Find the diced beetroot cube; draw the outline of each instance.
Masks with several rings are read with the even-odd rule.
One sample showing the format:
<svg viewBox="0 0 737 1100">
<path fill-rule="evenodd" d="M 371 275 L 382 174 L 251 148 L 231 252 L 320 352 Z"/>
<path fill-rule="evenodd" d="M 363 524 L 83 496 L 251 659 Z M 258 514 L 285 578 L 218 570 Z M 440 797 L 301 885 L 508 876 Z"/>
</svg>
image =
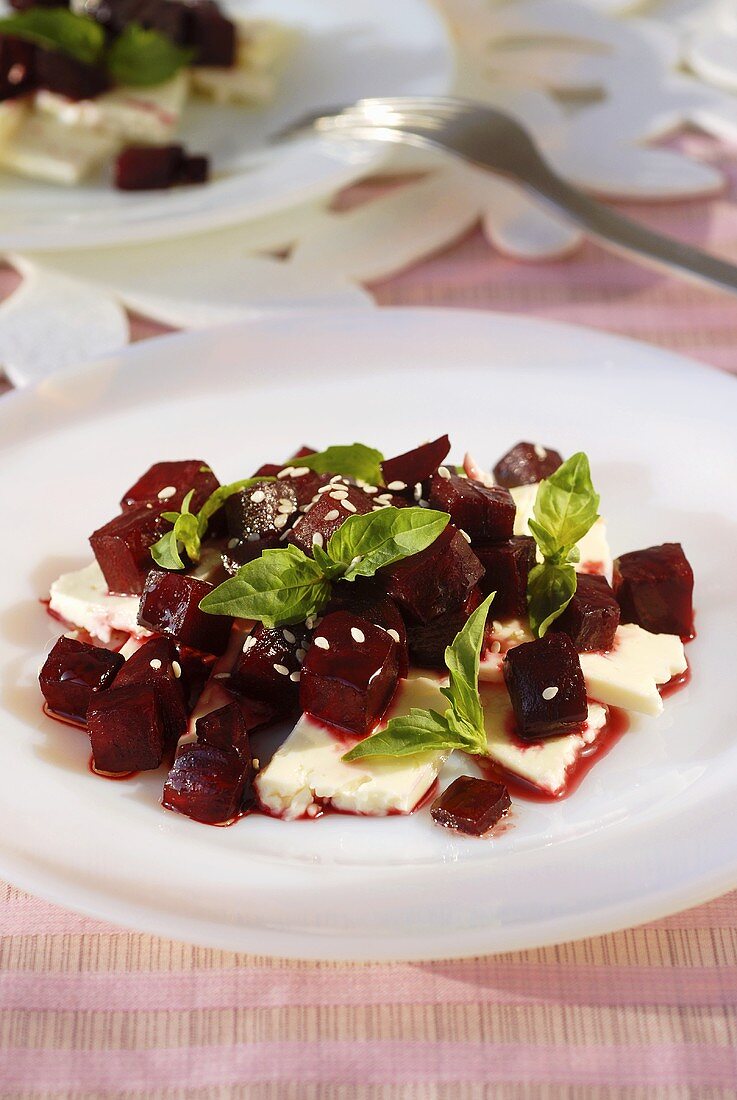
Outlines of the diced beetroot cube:
<svg viewBox="0 0 737 1100">
<path fill-rule="evenodd" d="M 566 634 L 549 632 L 542 638 L 518 646 L 508 651 L 503 662 L 503 673 L 513 708 L 518 736 L 525 740 L 535 740 L 560 735 L 578 729 L 587 720 L 588 712 L 585 682 L 578 655 L 572 642 Z"/>
<path fill-rule="evenodd" d="M 304 466 L 294 465 L 289 465 L 277 469 L 274 475 L 280 483 L 290 485 L 296 494 L 298 506 L 302 511 L 314 501 L 319 489 L 328 484 L 335 475 L 317 473 Z M 268 471 L 272 471 L 273 467 L 267 466 L 261 468 L 258 476 L 272 476 Z M 337 480 L 336 487 L 340 489 L 348 488 L 341 478 Z"/>
<path fill-rule="evenodd" d="M 36 54 L 35 67 L 35 77 L 37 86 L 43 88 L 72 100 L 77 100 L 93 98 L 110 88 L 110 80 L 104 67 L 85 64 L 58 50 L 39 49 Z"/>
<path fill-rule="evenodd" d="M 487 487 L 478 482 L 446 472 L 445 476 L 438 473 L 432 477 L 430 483 L 429 503 L 431 507 L 449 514 L 454 525 L 467 533 L 472 540 L 491 540 L 508 538 L 513 535 L 515 512 L 515 504 L 508 490 L 500 487 Z"/>
<path fill-rule="evenodd" d="M 169 635 L 188 647 L 212 654 L 221 655 L 227 647 L 233 620 L 231 616 L 211 615 L 200 610 L 199 604 L 209 592 L 213 590 L 213 585 L 189 575 L 152 570 L 147 578 L 139 606 L 138 623 L 151 631 Z"/>
<path fill-rule="evenodd" d="M 491 610 L 492 617 L 498 621 L 527 615 L 527 585 L 529 572 L 535 564 L 536 546 L 534 539 L 528 536 L 513 537 L 507 539 L 484 543 L 474 543 L 474 550 L 485 570 L 481 583 L 481 589 L 484 596 L 496 591 Z"/>
<path fill-rule="evenodd" d="M 151 507 L 143 503 L 127 510 L 93 533 L 89 541 L 111 593 L 122 595 L 137 595 L 141 593 L 147 576 L 152 566 L 150 547 L 171 527 L 162 517 L 163 506 Z"/>
<path fill-rule="evenodd" d="M 439 537 L 426 549 L 382 570 L 380 575 L 387 593 L 394 598 L 410 621 L 426 623 L 449 611 L 461 608 L 483 575 L 483 567 L 463 535 L 449 523 Z"/>
<path fill-rule="evenodd" d="M 184 746 L 178 754 L 164 785 L 162 803 L 165 807 L 207 824 L 222 824 L 232 820 L 242 811 L 244 796 L 251 773 L 251 761 L 234 750 L 226 751 L 212 744 L 196 743 Z"/>
<path fill-rule="evenodd" d="M 470 835 L 481 836 L 488 832 L 510 810 L 511 802 L 507 788 L 501 783 L 468 776 L 460 776 L 432 803 L 431 816 L 437 824 Z"/>
<path fill-rule="evenodd" d="M 527 442 L 520 442 L 504 455 L 495 466 L 493 471 L 496 482 L 501 486 L 509 488 L 536 483 L 548 477 L 562 465 L 563 459 L 557 451 Z"/>
<path fill-rule="evenodd" d="M 225 506 L 225 513 L 229 538 L 223 557 L 223 561 L 228 572 L 234 573 L 244 564 L 258 556 L 265 550 L 278 547 L 281 535 L 292 525 L 297 514 L 297 495 L 292 485 L 281 481 L 263 481 L 255 484 L 229 498 Z"/>
<path fill-rule="evenodd" d="M 254 477 L 277 477 L 283 469 L 283 467 L 277 464 L 267 463 L 259 467 L 253 474 Z"/>
<path fill-rule="evenodd" d="M 300 685 L 300 703 L 303 710 L 331 725 L 362 735 L 367 734 L 381 718 L 394 693 L 398 679 L 398 647 L 393 638 L 383 629 L 349 612 L 336 612 L 325 617 L 317 628 L 303 664 Z"/>
<path fill-rule="evenodd" d="M 336 611 L 347 611 L 386 630 L 397 644 L 399 677 L 406 678 L 409 667 L 407 632 L 402 616 L 395 602 L 383 592 L 379 584 L 373 579 L 358 578 L 355 582 L 339 582 L 334 586 L 332 598 L 326 609 L 326 615 Z"/>
<path fill-rule="evenodd" d="M 197 154 L 199 155 L 186 155 L 180 165 L 177 182 L 183 185 L 200 185 L 208 182 L 210 175 L 210 163 L 209 158 L 205 155 Z"/>
<path fill-rule="evenodd" d="M 60 637 L 47 657 L 39 675 L 40 687 L 49 708 L 56 713 L 84 723 L 92 696 L 109 688 L 124 663 L 124 658 L 114 652 L 65 637 Z"/>
<path fill-rule="evenodd" d="M 300 518 L 290 532 L 287 540 L 309 555 L 314 544 L 324 548 L 335 531 L 352 515 L 369 513 L 372 509 L 372 499 L 356 486 L 339 486 L 327 492 L 320 494 L 316 502 L 312 504 L 308 513 Z"/>
<path fill-rule="evenodd" d="M 37 50 L 34 44 L 4 34 L 0 36 L 0 101 L 16 97 L 31 91 L 35 86 L 35 59 Z"/>
<path fill-rule="evenodd" d="M 193 489 L 194 493 L 189 506 L 190 512 L 197 512 L 220 484 L 210 468 L 203 460 L 192 460 L 157 462 L 153 465 L 126 491 L 121 500 L 121 509 L 126 509 L 142 503 L 150 503 L 157 507 L 162 506 L 168 511 L 180 511 L 184 497 Z"/>
<path fill-rule="evenodd" d="M 621 609 L 622 623 L 637 623 L 648 632 L 674 634 L 685 638 L 693 636 L 693 572 L 680 543 L 669 543 L 621 555 L 614 563 L 614 590 Z"/>
<path fill-rule="evenodd" d="M 180 656 L 179 660 L 182 670 L 181 680 L 184 684 L 185 694 L 185 704 L 188 715 L 192 712 L 197 704 L 212 672 L 213 666 L 217 659 L 214 655 L 204 653 L 183 646 L 179 647 Z"/>
<path fill-rule="evenodd" d="M 196 723 L 196 734 L 199 743 L 211 745 L 227 753 L 233 750 L 250 761 L 251 757 L 249 745 L 248 729 L 241 707 L 234 701 L 199 718 Z"/>
<path fill-rule="evenodd" d="M 450 442 L 447 434 L 439 438 L 381 463 L 384 484 L 394 492 L 413 492 L 416 485 L 424 483 L 435 473 L 450 451 Z"/>
<path fill-rule="evenodd" d="M 231 671 L 231 687 L 248 698 L 266 701 L 282 714 L 292 713 L 298 707 L 300 669 L 309 641 L 309 632 L 303 627 L 297 626 L 268 629 L 258 623 L 246 639 Z"/>
<path fill-rule="evenodd" d="M 157 146 L 147 145 L 132 145 L 123 149 L 115 160 L 115 187 L 124 190 L 137 190 L 166 189 L 178 182 L 180 169 L 185 155 L 183 146 L 178 144 Z"/>
<path fill-rule="evenodd" d="M 111 773 L 125 773 L 158 768 L 162 762 L 165 746 L 165 727 L 157 688 L 149 684 L 136 683 L 121 687 L 114 687 L 93 697 L 88 711 L 87 720 L 95 768 L 99 771 Z"/>
<path fill-rule="evenodd" d="M 563 613 L 553 624 L 551 630 L 568 634 L 578 652 L 603 651 L 611 649 L 620 619 L 620 609 L 611 586 L 603 576 L 598 575 L 578 574 L 576 592 Z"/>
<path fill-rule="evenodd" d="M 205 0 L 198 0 L 190 6 L 190 43 L 195 49 L 195 64 L 206 66 L 231 67 L 236 63 L 237 35 L 235 25 L 221 13 L 216 4 Z"/>
<path fill-rule="evenodd" d="M 167 746 L 175 745 L 181 736 L 186 732 L 188 720 L 188 686 L 184 675 L 179 652 L 172 639 L 162 635 L 151 638 L 126 661 L 116 680 L 116 687 L 131 684 L 147 684 L 155 688 L 166 730 Z"/>
<path fill-rule="evenodd" d="M 316 453 L 316 449 L 308 445 L 302 445 L 291 457 L 291 461 L 301 458 L 307 457 Z"/>
<path fill-rule="evenodd" d="M 480 588 L 476 587 L 472 591 L 464 605 L 459 609 L 445 613 L 425 624 L 411 624 L 407 629 L 409 650 L 413 663 L 421 667 L 445 670 L 445 651 L 465 624 L 472 613 L 479 605 L 482 599 Z"/>
</svg>

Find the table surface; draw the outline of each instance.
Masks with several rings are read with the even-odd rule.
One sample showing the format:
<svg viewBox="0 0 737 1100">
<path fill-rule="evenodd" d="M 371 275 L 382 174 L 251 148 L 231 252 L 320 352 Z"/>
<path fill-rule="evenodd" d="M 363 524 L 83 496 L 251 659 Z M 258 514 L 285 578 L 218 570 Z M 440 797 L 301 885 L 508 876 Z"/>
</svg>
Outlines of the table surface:
<svg viewBox="0 0 737 1100">
<path fill-rule="evenodd" d="M 426 1100 L 476 1100 L 480 1098 L 680 1098 L 737 1096 L 737 893 L 645 927 L 543 950 L 450 962 L 392 965 L 294 963 L 198 948 L 125 930 L 75 914 L 0 884 L 0 1098 L 154 1097 L 169 1100 L 244 1096 L 252 1100 Z M 476 231 L 442 254 L 372 289 L 379 304 L 455 306 L 508 311 L 580 323 L 646 340 L 737 373 L 737 306 L 734 300 L 633 266 L 590 244 L 570 260 L 528 266 L 491 253 Z M 695 136 L 687 139 L 701 155 L 719 161 L 729 174 L 729 191 L 714 201 L 624 208 L 635 217 L 737 261 L 737 156 Z M 138 318 L 132 328 L 137 339 L 163 330 Z M 0 297 L 13 290 L 15 275 L 0 269 Z"/>
</svg>

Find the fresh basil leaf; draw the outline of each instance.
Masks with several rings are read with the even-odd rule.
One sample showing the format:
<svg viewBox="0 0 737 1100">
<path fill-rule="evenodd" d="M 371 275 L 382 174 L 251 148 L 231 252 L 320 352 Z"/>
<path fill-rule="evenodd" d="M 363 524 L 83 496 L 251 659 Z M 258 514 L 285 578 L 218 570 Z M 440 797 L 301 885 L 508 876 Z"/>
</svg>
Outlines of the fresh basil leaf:
<svg viewBox="0 0 737 1100">
<path fill-rule="evenodd" d="M 450 517 L 446 513 L 418 507 L 398 508 L 389 507 L 363 515 L 352 515 L 340 526 L 330 539 L 327 548 L 328 557 L 340 567 L 345 580 L 350 581 L 359 576 L 371 577 L 380 569 L 423 550 L 432 544 L 446 527 Z"/>
<path fill-rule="evenodd" d="M 331 587 L 317 562 L 292 545 L 283 548 L 267 550 L 259 557 L 241 567 L 237 574 L 220 585 L 201 600 L 200 608 L 210 614 L 219 614 L 261 621 L 267 628 L 298 623 L 320 612 L 330 600 Z"/>
<path fill-rule="evenodd" d="M 105 33 L 102 26 L 90 18 L 75 14 L 66 8 L 34 7 L 0 19 L 0 33 L 31 42 L 46 49 L 57 50 L 84 64 L 93 65 L 101 60 L 105 44 Z"/>
<path fill-rule="evenodd" d="M 448 718 L 460 740 L 466 740 L 470 746 L 478 746 L 466 751 L 485 752 L 487 743 L 482 706 L 478 690 L 478 681 L 480 657 L 484 636 L 484 630 L 490 606 L 496 594 L 492 592 L 472 614 L 451 645 L 446 648 L 444 659 L 449 672 L 449 686 L 440 690 L 452 705 Z"/>
<path fill-rule="evenodd" d="M 544 562 L 531 569 L 528 579 L 527 597 L 531 631 L 539 638 L 543 637 L 551 625 L 565 610 L 576 591 L 577 583 L 576 573 L 572 565 L 565 563 L 552 563 Z"/>
<path fill-rule="evenodd" d="M 151 546 L 151 555 L 155 563 L 162 568 L 168 570 L 180 570 L 185 568 L 185 563 L 179 554 L 178 543 L 174 528 L 173 528 Z"/>
<path fill-rule="evenodd" d="M 147 29 L 136 23 L 129 23 L 111 45 L 106 60 L 108 72 L 117 83 L 130 86 L 151 86 L 164 83 L 192 61 L 194 55 L 192 50 L 181 48 L 163 34 L 153 29 Z"/>
<path fill-rule="evenodd" d="M 319 565 L 324 577 L 329 580 L 337 578 L 342 572 L 341 567 L 333 562 L 323 548 L 316 544 L 312 545 L 312 555 L 317 564 Z"/>
<path fill-rule="evenodd" d="M 292 460 L 297 467 L 306 467 L 318 473 L 328 473 L 337 474 L 373 485 L 380 485 L 382 481 L 380 464 L 384 457 L 380 451 L 360 443 L 332 446 L 321 452 Z"/>
<path fill-rule="evenodd" d="M 544 557 L 553 557 L 562 552 L 566 553 L 582 539 L 597 520 L 600 497 L 595 491 L 592 483 L 588 458 L 580 451 L 567 460 L 548 478 L 540 484 L 534 506 L 534 519 L 530 527 Z"/>
<path fill-rule="evenodd" d="M 445 718 L 433 710 L 423 710 L 412 708 L 408 715 L 391 718 L 385 727 L 358 743 L 341 758 L 347 762 L 369 757 L 399 757 L 413 755 L 420 752 L 449 750 L 460 747 Z"/>
</svg>

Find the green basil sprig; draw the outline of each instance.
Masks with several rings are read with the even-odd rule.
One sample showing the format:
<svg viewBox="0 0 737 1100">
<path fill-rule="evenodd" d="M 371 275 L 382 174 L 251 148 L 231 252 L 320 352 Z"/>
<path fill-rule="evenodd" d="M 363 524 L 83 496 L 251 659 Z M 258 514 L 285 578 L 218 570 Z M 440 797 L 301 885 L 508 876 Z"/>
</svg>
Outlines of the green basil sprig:
<svg viewBox="0 0 737 1100">
<path fill-rule="evenodd" d="M 202 600 L 200 607 L 205 612 L 261 621 L 268 628 L 294 624 L 320 613 L 331 599 L 331 582 L 338 579 L 353 581 L 359 576 L 371 577 L 379 569 L 426 549 L 443 531 L 449 520 L 448 514 L 429 509 L 388 507 L 365 515 L 351 515 L 333 535 L 324 549 L 315 544 L 312 558 L 293 545 L 264 551 L 260 557 L 241 567 L 237 574 L 224 582 Z"/>
<path fill-rule="evenodd" d="M 168 81 L 182 68 L 190 64 L 194 56 L 194 51 L 179 47 L 170 39 L 155 30 L 132 23 L 127 25 L 111 45 L 107 55 L 106 63 L 109 74 L 117 84 L 132 86 L 151 86 Z"/>
<path fill-rule="evenodd" d="M 597 521 L 600 496 L 593 490 L 588 457 L 581 452 L 572 456 L 539 486 L 534 507 L 534 518 L 528 523 L 544 561 L 531 570 L 528 578 L 527 597 L 531 631 L 541 639 L 555 620 L 563 613 L 576 591 L 577 578 L 574 566 L 580 559 L 577 544 Z"/>
<path fill-rule="evenodd" d="M 340 474 L 342 476 L 373 485 L 382 485 L 382 477 L 380 465 L 384 458 L 383 453 L 358 442 L 348 445 L 331 446 L 324 451 L 302 457 L 292 460 L 295 466 L 308 468 L 318 473 Z"/>
<path fill-rule="evenodd" d="M 40 46 L 46 49 L 57 49 L 83 64 L 94 65 L 101 60 L 105 46 L 105 32 L 102 26 L 90 18 L 75 14 L 66 8 L 53 8 L 33 7 L 0 19 L 0 34 L 6 34 Z"/>
<path fill-rule="evenodd" d="M 407 715 L 390 719 L 386 727 L 355 745 L 342 759 L 350 761 L 372 757 L 402 757 L 426 751 L 448 751 L 456 749 L 475 755 L 488 755 L 488 741 L 484 725 L 483 710 L 478 690 L 478 673 L 486 619 L 495 593 L 492 593 L 472 614 L 451 645 L 446 648 L 444 659 L 449 672 L 449 687 L 440 689 L 451 705 L 442 715 L 435 711 L 412 708 Z"/>
<path fill-rule="evenodd" d="M 206 532 L 210 519 L 222 506 L 229 497 L 259 482 L 275 480 L 270 477 L 251 477 L 220 487 L 213 492 L 196 515 L 189 511 L 194 492 L 194 488 L 183 499 L 181 512 L 170 511 L 162 513 L 163 518 L 173 524 L 172 529 L 164 534 L 150 549 L 151 555 L 157 565 L 168 570 L 180 570 L 187 567 L 181 556 L 181 550 L 185 552 L 191 563 L 199 562 L 201 551 L 201 542 Z"/>
</svg>

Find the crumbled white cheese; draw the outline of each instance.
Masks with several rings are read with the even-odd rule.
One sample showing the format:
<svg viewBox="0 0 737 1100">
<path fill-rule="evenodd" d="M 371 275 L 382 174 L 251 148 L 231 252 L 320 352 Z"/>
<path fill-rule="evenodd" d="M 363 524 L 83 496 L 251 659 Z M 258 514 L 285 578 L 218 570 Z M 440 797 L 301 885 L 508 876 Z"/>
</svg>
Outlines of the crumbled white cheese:
<svg viewBox="0 0 737 1100">
<path fill-rule="evenodd" d="M 685 672 L 688 666 L 683 644 L 678 636 L 650 633 L 635 624 L 625 624 L 618 627 L 612 651 L 604 653 L 582 653 L 580 657 L 589 696 L 605 703 L 648 715 L 657 716 L 663 711 L 663 702 L 657 687 Z"/>
</svg>

